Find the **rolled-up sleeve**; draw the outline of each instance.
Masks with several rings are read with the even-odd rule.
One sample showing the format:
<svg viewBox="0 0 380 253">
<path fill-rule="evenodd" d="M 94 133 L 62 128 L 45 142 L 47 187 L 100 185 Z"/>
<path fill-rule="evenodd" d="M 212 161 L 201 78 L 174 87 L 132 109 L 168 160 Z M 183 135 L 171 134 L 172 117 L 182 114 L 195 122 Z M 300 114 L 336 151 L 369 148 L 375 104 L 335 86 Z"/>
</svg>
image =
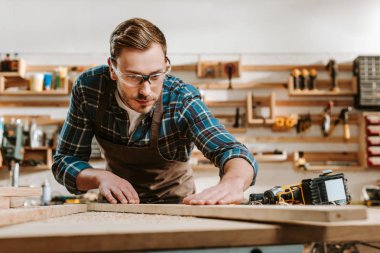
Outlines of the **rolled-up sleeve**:
<svg viewBox="0 0 380 253">
<path fill-rule="evenodd" d="M 229 159 L 236 158 L 243 158 L 251 165 L 254 171 L 254 177 L 251 184 L 252 186 L 255 182 L 258 170 L 258 165 L 256 160 L 246 146 L 236 140 L 213 115 L 202 101 L 199 92 L 194 88 L 189 90 L 189 95 L 184 97 L 182 101 L 181 117 L 191 132 L 196 146 L 203 154 L 207 158 L 214 163 L 214 165 L 220 168 L 219 175 L 223 177 L 224 170 L 224 166 Z"/>
</svg>

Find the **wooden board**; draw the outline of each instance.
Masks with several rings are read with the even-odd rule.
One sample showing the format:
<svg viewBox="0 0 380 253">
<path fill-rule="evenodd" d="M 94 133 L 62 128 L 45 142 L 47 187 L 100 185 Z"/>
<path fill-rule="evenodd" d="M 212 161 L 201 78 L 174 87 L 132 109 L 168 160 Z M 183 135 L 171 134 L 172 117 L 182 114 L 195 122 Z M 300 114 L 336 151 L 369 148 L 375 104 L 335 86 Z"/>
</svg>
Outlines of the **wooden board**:
<svg viewBox="0 0 380 253">
<path fill-rule="evenodd" d="M 342 222 L 321 223 L 317 226 L 281 224 L 282 225 L 203 218 L 175 216 L 126 213 L 94 212 L 81 213 L 68 216 L 0 228 L 0 240 L 1 250 L 8 253 L 17 252 L 107 252 L 126 251 L 140 251 L 166 249 L 180 249 L 251 246 L 264 245 L 302 244 L 310 242 L 355 241 L 364 241 L 369 242 L 380 241 L 380 209 L 368 209 L 368 220 L 362 220 Z"/>
<path fill-rule="evenodd" d="M 367 208 L 360 206 L 295 206 L 249 205 L 228 205 L 198 206 L 170 204 L 117 204 L 110 204 L 90 203 L 88 206 L 88 211 L 126 212 L 135 213 L 157 214 L 174 215 L 216 218 L 251 221 L 289 223 L 302 224 L 311 224 L 315 222 L 333 222 L 355 220 L 363 220 L 367 218 Z"/>
<path fill-rule="evenodd" d="M 10 198 L 8 197 L 0 197 L 0 209 L 6 209 L 10 208 Z"/>
<path fill-rule="evenodd" d="M 76 213 L 85 212 L 87 211 L 87 205 L 83 204 L 77 204 L 73 205 L 65 205 L 33 207 L 15 208 L 0 210 L 0 227 L 10 225 L 27 222 L 41 220 L 50 218 L 63 216 Z"/>
<path fill-rule="evenodd" d="M 10 199 L 10 208 L 15 208 L 22 207 L 24 206 L 25 198 L 26 197 L 9 197 Z"/>
<path fill-rule="evenodd" d="M 42 188 L 40 187 L 0 187 L 0 196 L 17 197 L 26 197 L 41 196 L 42 194 Z"/>
</svg>

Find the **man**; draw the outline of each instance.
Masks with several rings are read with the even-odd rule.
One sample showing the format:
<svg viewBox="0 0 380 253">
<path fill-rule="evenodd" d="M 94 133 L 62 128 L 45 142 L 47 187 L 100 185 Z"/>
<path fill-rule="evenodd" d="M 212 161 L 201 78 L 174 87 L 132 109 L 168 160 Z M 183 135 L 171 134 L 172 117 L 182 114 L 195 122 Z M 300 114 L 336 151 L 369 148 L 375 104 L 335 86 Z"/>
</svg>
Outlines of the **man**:
<svg viewBox="0 0 380 253">
<path fill-rule="evenodd" d="M 78 77 L 72 91 L 70 108 L 64 125 L 52 168 L 57 181 L 64 185 L 72 193 L 79 194 L 91 189 L 99 188 L 100 193 L 109 203 L 158 203 L 217 204 L 237 203 L 242 201 L 244 190 L 253 184 L 257 171 L 256 161 L 244 145 L 237 142 L 213 116 L 203 103 L 197 89 L 175 77 L 169 75 L 170 62 L 167 56 L 166 40 L 162 32 L 154 25 L 147 20 L 135 18 L 123 22 L 116 27 L 110 38 L 110 52 L 111 56 L 108 60 L 108 66 L 100 66 L 87 70 Z M 195 195 L 194 183 L 191 168 L 188 162 L 194 145 L 220 169 L 221 182 Z M 106 170 L 94 169 L 87 163 L 91 152 L 91 140 L 95 136 L 106 158 Z"/>
</svg>

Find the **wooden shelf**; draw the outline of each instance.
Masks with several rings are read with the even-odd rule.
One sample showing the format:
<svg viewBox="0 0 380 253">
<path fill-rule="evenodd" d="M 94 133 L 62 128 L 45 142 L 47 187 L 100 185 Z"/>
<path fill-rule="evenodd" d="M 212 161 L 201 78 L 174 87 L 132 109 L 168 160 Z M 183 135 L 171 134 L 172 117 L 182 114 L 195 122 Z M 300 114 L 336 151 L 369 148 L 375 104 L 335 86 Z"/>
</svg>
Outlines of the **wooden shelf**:
<svg viewBox="0 0 380 253">
<path fill-rule="evenodd" d="M 346 140 L 342 137 L 326 137 L 328 138 L 320 137 L 303 137 L 299 136 L 295 137 L 284 137 L 262 136 L 258 137 L 252 136 L 244 136 L 246 137 L 241 137 L 237 138 L 239 141 L 245 143 L 245 142 L 264 143 L 277 143 L 275 142 L 282 143 L 358 143 L 358 138 L 356 137 Z"/>
<path fill-rule="evenodd" d="M 24 77 L 26 72 L 26 65 L 25 60 L 21 59 L 19 59 L 18 62 L 18 71 L 16 72 L 0 72 L 0 76 L 7 77 Z"/>
<path fill-rule="evenodd" d="M 302 69 L 303 68 L 309 69 L 313 68 L 317 70 L 318 71 L 324 71 L 326 70 L 325 65 L 321 64 L 301 65 L 291 65 L 287 64 L 289 65 L 242 65 L 241 68 L 242 71 L 281 71 L 288 72 L 296 68 Z M 197 64 L 186 64 L 182 65 L 173 65 L 172 68 L 173 71 L 189 71 L 196 72 L 197 70 Z M 339 64 L 339 71 L 352 72 L 353 68 L 353 64 Z"/>
<path fill-rule="evenodd" d="M 324 108 L 329 100 L 276 100 L 276 106 L 283 106 L 294 107 L 292 106 L 299 107 L 320 107 Z M 342 107 L 353 106 L 354 102 L 352 98 L 348 99 L 342 100 L 332 100 L 334 104 L 335 107 Z"/>
<path fill-rule="evenodd" d="M 61 90 L 44 91 L 38 92 L 32 91 L 26 90 L 28 91 L 8 91 L 0 92 L 0 95 L 5 96 L 67 96 L 69 92 Z"/>
<path fill-rule="evenodd" d="M 34 101 L 17 100 L 13 101 L 0 101 L 0 107 L 69 107 L 69 101 Z"/>
<path fill-rule="evenodd" d="M 341 171 L 353 171 L 364 170 L 365 166 L 360 162 L 360 158 L 361 154 L 357 152 L 304 152 L 303 156 L 306 167 L 298 167 L 299 161 L 301 161 L 299 156 L 299 152 L 295 151 L 293 155 L 293 166 L 295 170 L 320 171 L 326 170 Z"/>
<path fill-rule="evenodd" d="M 294 83 L 293 78 L 291 75 L 288 80 L 288 85 L 289 95 L 292 96 L 353 96 L 357 94 L 357 85 L 355 76 L 351 81 L 344 80 L 345 83 L 350 82 L 351 82 L 351 86 L 350 89 L 344 89 L 341 86 L 339 91 L 325 90 L 318 89 L 310 90 L 307 89 L 303 90 L 294 90 Z M 338 85 L 340 82 L 342 81 L 338 81 Z M 327 82 L 329 81 L 324 81 Z"/>
<path fill-rule="evenodd" d="M 269 95 L 271 96 L 263 97 L 253 97 L 252 92 L 248 92 L 247 97 L 247 106 L 246 110 L 247 114 L 247 121 L 248 125 L 255 125 L 272 124 L 274 123 L 275 115 L 275 93 L 273 92 Z M 255 118 L 253 111 L 253 107 L 268 107 L 269 111 L 269 118 Z"/>
<path fill-rule="evenodd" d="M 284 82 L 262 82 L 258 83 L 256 82 L 238 83 L 234 83 L 233 81 L 232 85 L 232 89 L 240 90 L 245 89 L 282 89 L 287 88 L 288 84 Z M 214 82 L 210 83 L 198 83 L 192 84 L 196 87 L 202 89 L 208 89 L 223 90 L 228 89 L 228 83 L 217 83 Z"/>
<path fill-rule="evenodd" d="M 241 107 L 245 107 L 246 105 L 246 101 L 242 100 L 238 100 L 234 101 L 233 100 L 229 101 L 208 101 L 206 100 L 205 104 L 209 107 Z"/>
</svg>

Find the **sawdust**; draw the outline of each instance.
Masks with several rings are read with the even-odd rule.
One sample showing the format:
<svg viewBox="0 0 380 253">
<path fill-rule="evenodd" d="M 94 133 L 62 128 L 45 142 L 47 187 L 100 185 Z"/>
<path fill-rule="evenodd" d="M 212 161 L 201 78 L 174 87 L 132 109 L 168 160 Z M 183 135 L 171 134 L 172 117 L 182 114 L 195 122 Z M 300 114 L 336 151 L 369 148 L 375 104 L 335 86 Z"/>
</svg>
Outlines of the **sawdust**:
<svg viewBox="0 0 380 253">
<path fill-rule="evenodd" d="M 81 213 L 64 216 L 51 219 L 44 221 L 45 223 L 54 224 L 61 224 L 63 223 L 67 225 L 71 224 L 76 226 L 81 224 L 96 223 L 94 222 L 103 223 L 126 222 L 130 224 L 137 223 L 141 224 L 141 222 L 145 223 L 154 224 L 163 224 L 177 222 L 187 222 L 196 220 L 196 217 L 173 216 L 156 214 L 142 214 L 128 213 L 106 212 L 98 212 L 90 211 L 92 212 Z"/>
</svg>

